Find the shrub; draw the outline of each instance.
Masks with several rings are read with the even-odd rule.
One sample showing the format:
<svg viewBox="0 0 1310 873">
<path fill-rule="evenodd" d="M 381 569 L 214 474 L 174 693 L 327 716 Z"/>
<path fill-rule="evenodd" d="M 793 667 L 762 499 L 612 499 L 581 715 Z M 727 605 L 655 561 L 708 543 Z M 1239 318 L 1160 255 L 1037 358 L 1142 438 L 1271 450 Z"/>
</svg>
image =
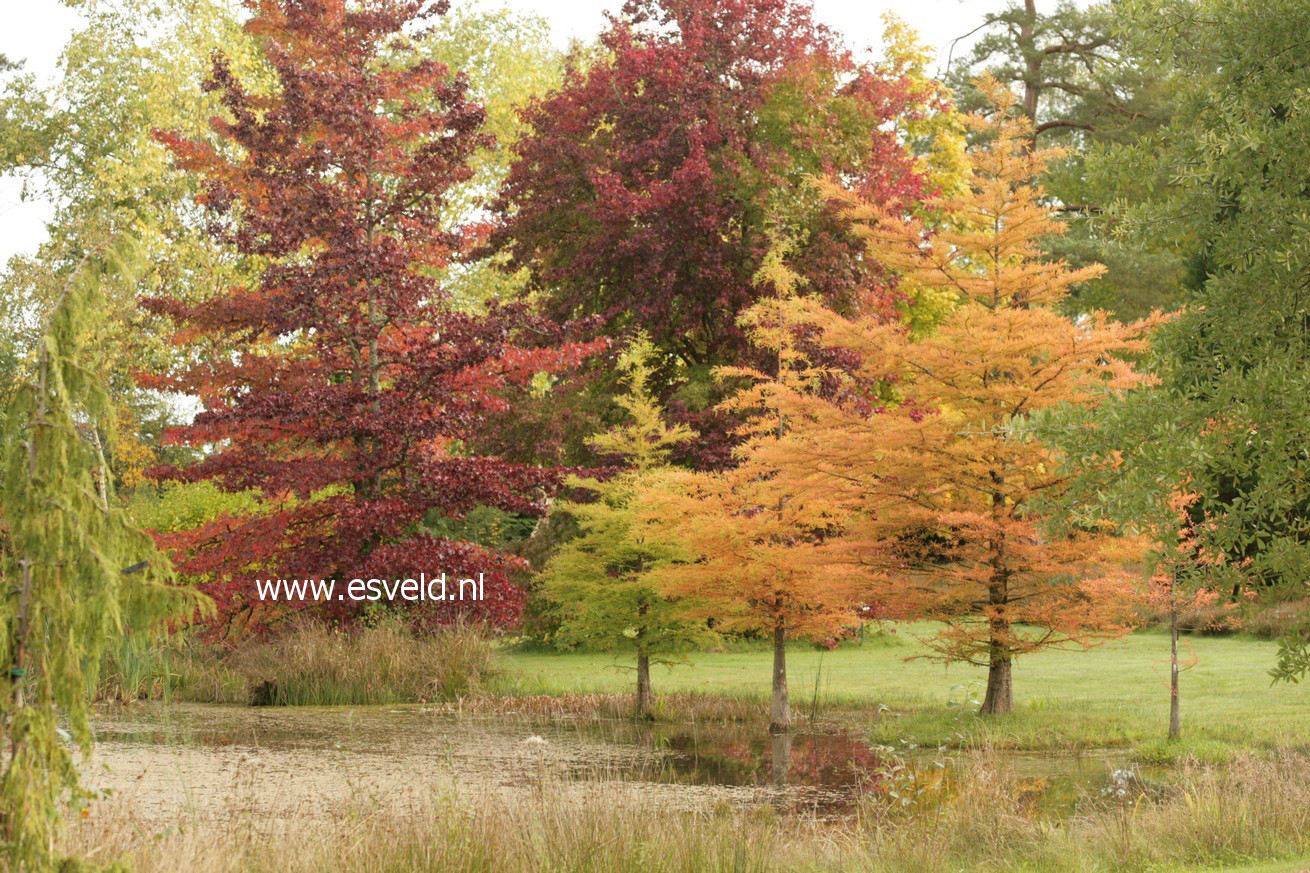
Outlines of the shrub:
<svg viewBox="0 0 1310 873">
<path fill-rule="evenodd" d="M 1252 606 L 1244 622 L 1244 628 L 1252 634 L 1263 639 L 1277 639 L 1285 636 L 1296 628 L 1303 627 L 1310 619 L 1310 598 L 1280 602 L 1268 605 Z"/>
</svg>

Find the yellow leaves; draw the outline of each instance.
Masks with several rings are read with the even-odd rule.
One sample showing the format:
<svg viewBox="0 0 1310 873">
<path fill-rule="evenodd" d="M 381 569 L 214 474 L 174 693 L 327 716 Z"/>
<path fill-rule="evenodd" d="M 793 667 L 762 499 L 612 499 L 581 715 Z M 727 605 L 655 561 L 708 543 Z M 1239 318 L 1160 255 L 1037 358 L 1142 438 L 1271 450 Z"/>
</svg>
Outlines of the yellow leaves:
<svg viewBox="0 0 1310 873">
<path fill-rule="evenodd" d="M 887 64 L 909 81 L 912 92 L 923 107 L 921 114 L 907 114 L 897 122 L 905 136 L 916 146 L 918 170 L 923 174 L 927 188 L 951 196 L 961 192 L 968 172 L 965 150 L 965 117 L 956 110 L 947 89 L 928 69 L 937 53 L 933 48 L 919 41 L 918 34 L 900 18 L 887 11 L 883 16 L 884 27 L 882 41 Z"/>
<path fill-rule="evenodd" d="M 890 11 L 885 11 L 882 16 L 883 26 L 882 41 L 884 53 L 892 66 L 905 74 L 925 79 L 929 77 L 928 68 L 936 56 L 936 50 L 919 40 L 919 35 L 910 25 Z"/>
<path fill-rule="evenodd" d="M 644 332 L 640 332 L 620 355 L 619 365 L 626 378 L 629 390 L 615 400 L 628 416 L 628 421 L 592 438 L 588 443 L 603 454 L 618 454 L 637 470 L 650 471 L 665 463 L 672 448 L 691 439 L 694 433 L 685 425 L 667 426 L 664 421 L 662 411 L 649 390 L 656 353 L 655 347 Z"/>
<path fill-rule="evenodd" d="M 903 317 L 909 325 L 911 337 L 918 338 L 929 334 L 936 329 L 956 306 L 958 302 L 958 296 L 954 291 L 933 286 L 920 284 L 912 280 L 901 281 L 897 289 L 909 299 L 910 305 L 903 308 Z"/>
<path fill-rule="evenodd" d="M 753 284 L 760 286 L 772 286 L 780 299 L 792 296 L 805 281 L 804 277 L 792 269 L 787 262 L 787 258 L 795 251 L 795 240 L 774 232 L 771 236 L 771 243 L 752 279 Z M 741 318 L 743 324 L 747 323 L 744 314 Z"/>
<path fill-rule="evenodd" d="M 324 253 L 329 250 L 329 245 L 326 240 L 318 236 L 314 236 L 305 239 L 301 244 L 298 253 L 299 256 L 308 259 Z"/>
<path fill-rule="evenodd" d="M 117 440 L 114 446 L 114 470 L 123 488 L 132 489 L 138 486 L 144 479 L 144 471 L 154 464 L 154 457 L 149 446 L 140 439 L 136 425 L 127 409 L 119 409 L 118 414 L 117 429 Z"/>
<path fill-rule="evenodd" d="M 531 396 L 538 398 L 544 397 L 551 392 L 557 380 L 553 374 L 545 371 L 539 371 L 534 373 L 528 385 L 528 389 Z"/>
</svg>

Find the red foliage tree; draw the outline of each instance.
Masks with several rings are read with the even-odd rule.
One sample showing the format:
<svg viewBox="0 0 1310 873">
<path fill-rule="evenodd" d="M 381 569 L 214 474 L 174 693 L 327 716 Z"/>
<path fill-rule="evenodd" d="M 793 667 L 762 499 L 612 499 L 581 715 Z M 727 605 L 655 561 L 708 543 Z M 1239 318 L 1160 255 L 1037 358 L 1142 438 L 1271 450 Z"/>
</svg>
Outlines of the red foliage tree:
<svg viewBox="0 0 1310 873">
<path fill-rule="evenodd" d="M 507 254 L 506 267 L 528 270 L 529 284 L 552 318 L 598 315 L 612 336 L 641 326 L 664 354 L 663 381 L 689 380 L 694 389 L 672 399 L 671 409 L 707 410 L 717 397 L 708 387 L 713 366 L 749 361 L 753 353 L 735 317 L 769 289 L 754 279 L 779 230 L 795 243 L 791 264 L 811 290 L 842 312 L 859 300 L 889 310 L 894 298 L 838 211 L 808 186 L 807 177 L 820 173 L 844 179 L 866 201 L 919 200 L 923 181 L 892 122 L 925 110 L 938 94 L 901 65 L 871 66 L 858 63 L 830 30 L 812 21 L 809 4 L 792 0 L 629 0 L 600 38 L 605 55 L 567 72 L 562 88 L 530 104 L 524 112 L 527 133 L 514 147 L 516 155 L 497 206 L 501 219 L 490 246 Z M 723 465 L 731 447 L 700 442 L 701 466 Z M 732 426 L 710 412 L 698 430 L 727 432 Z"/>
<path fill-rule="evenodd" d="M 447 190 L 470 177 L 469 157 L 486 143 L 483 110 L 468 98 L 466 79 L 431 61 L 406 62 L 404 29 L 446 8 L 429 0 L 250 0 L 249 30 L 259 36 L 277 85 L 272 96 L 257 96 L 235 77 L 227 60 L 217 54 L 205 88 L 219 93 L 230 117 L 213 121 L 220 146 L 160 133 L 181 168 L 204 175 L 202 204 L 212 213 L 211 232 L 239 252 L 267 263 L 257 282 L 200 303 L 154 298 L 146 306 L 179 322 L 178 341 L 206 338 L 227 350 L 150 384 L 198 395 L 205 407 L 192 424 L 168 435 L 176 441 L 218 449 L 186 469 L 160 468 L 156 477 L 213 481 L 225 491 L 252 489 L 263 496 L 263 510 L 243 518 L 227 516 L 171 539 L 185 573 L 203 578 L 225 624 L 239 618 L 266 625 L 289 610 L 257 603 L 252 578 L 402 578 L 424 574 L 485 574 L 485 601 L 460 605 L 495 623 L 512 622 L 519 612 L 523 594 L 508 578 L 517 560 L 469 542 L 424 533 L 425 516 L 460 517 L 478 505 L 538 514 L 558 472 L 467 452 L 484 417 L 504 409 L 506 391 L 544 371 L 575 367 L 597 345 L 567 342 L 561 329 L 513 307 L 491 305 L 483 314 L 458 311 L 433 276 L 468 246 L 468 233 L 447 228 L 441 213 Z M 347 600 L 319 607 L 345 619 L 363 604 Z M 441 610 L 438 621 L 459 613 L 453 608 Z"/>
</svg>

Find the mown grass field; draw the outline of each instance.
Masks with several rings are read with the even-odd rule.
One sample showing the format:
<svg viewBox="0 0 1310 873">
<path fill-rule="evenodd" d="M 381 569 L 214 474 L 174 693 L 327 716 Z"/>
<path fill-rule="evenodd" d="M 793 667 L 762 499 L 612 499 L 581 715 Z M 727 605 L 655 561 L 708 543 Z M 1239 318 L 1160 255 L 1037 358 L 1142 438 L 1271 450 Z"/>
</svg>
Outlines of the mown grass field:
<svg viewBox="0 0 1310 873">
<path fill-rule="evenodd" d="M 982 697 L 986 669 L 913 659 L 926 651 L 916 639 L 931 628 L 916 624 L 829 652 L 798 643 L 788 653 L 790 694 L 799 715 L 843 716 L 869 722 L 876 733 L 920 743 L 946 742 L 962 731 L 972 743 L 1028 750 L 1131 747 L 1146 759 L 1191 754 L 1203 758 L 1222 758 L 1237 750 L 1281 747 L 1310 748 L 1310 685 L 1271 684 L 1268 672 L 1275 658 L 1276 643 L 1242 637 L 1185 637 L 1184 652 L 1194 663 L 1182 677 L 1183 743 L 1169 746 L 1162 741 L 1168 718 L 1168 637 L 1163 633 L 1143 630 L 1089 650 L 1052 650 L 1019 658 L 1014 669 L 1016 711 L 1011 715 L 984 719 L 974 716 L 969 696 Z M 507 650 L 503 659 L 503 686 L 512 692 L 556 695 L 629 691 L 634 676 L 626 663 L 609 655 Z M 772 654 L 762 648 L 688 655 L 683 663 L 653 667 L 652 682 L 657 693 L 691 692 L 764 700 L 768 692 Z"/>
</svg>

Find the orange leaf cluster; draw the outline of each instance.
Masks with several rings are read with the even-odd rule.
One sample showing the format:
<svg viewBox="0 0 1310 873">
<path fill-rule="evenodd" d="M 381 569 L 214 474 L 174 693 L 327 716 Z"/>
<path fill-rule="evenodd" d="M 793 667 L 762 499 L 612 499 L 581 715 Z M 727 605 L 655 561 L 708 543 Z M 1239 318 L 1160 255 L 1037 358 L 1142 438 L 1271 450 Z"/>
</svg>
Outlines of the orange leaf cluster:
<svg viewBox="0 0 1310 873">
<path fill-rule="evenodd" d="M 892 616 L 941 620 L 945 629 L 928 642 L 940 658 L 996 666 L 1050 644 L 1085 643 L 1126 630 L 1124 603 L 1133 585 L 1122 568 L 1124 542 L 1099 529 L 1052 537 L 1033 505 L 1040 497 L 1058 494 L 1066 483 L 1049 448 L 1025 434 L 1030 415 L 1062 407 L 1095 405 L 1102 395 L 1142 383 L 1129 363 L 1160 316 L 1122 325 L 1097 312 L 1073 321 L 1055 309 L 1074 285 L 1097 277 L 1100 267 L 1077 269 L 1042 256 L 1039 238 L 1062 231 L 1032 179 L 1053 153 L 1028 149 L 1028 121 L 1011 116 L 1012 96 L 986 81 L 994 111 L 969 118 L 980 145 L 970 150 L 971 173 L 966 191 L 925 201 L 921 214 L 946 216 L 945 225 L 929 229 L 897 207 L 865 203 L 829 185 L 876 259 L 894 269 L 909 297 L 925 292 L 952 302 L 936 329 L 924 338 L 872 314 L 843 318 L 811 299 L 793 298 L 779 310 L 793 330 L 859 362 L 855 367 L 810 371 L 810 385 L 827 384 L 826 391 L 779 382 L 760 389 L 776 397 L 786 436 L 755 446 L 755 463 L 780 469 L 780 485 L 801 503 L 817 498 L 842 508 L 848 576 L 859 576 Z"/>
</svg>

